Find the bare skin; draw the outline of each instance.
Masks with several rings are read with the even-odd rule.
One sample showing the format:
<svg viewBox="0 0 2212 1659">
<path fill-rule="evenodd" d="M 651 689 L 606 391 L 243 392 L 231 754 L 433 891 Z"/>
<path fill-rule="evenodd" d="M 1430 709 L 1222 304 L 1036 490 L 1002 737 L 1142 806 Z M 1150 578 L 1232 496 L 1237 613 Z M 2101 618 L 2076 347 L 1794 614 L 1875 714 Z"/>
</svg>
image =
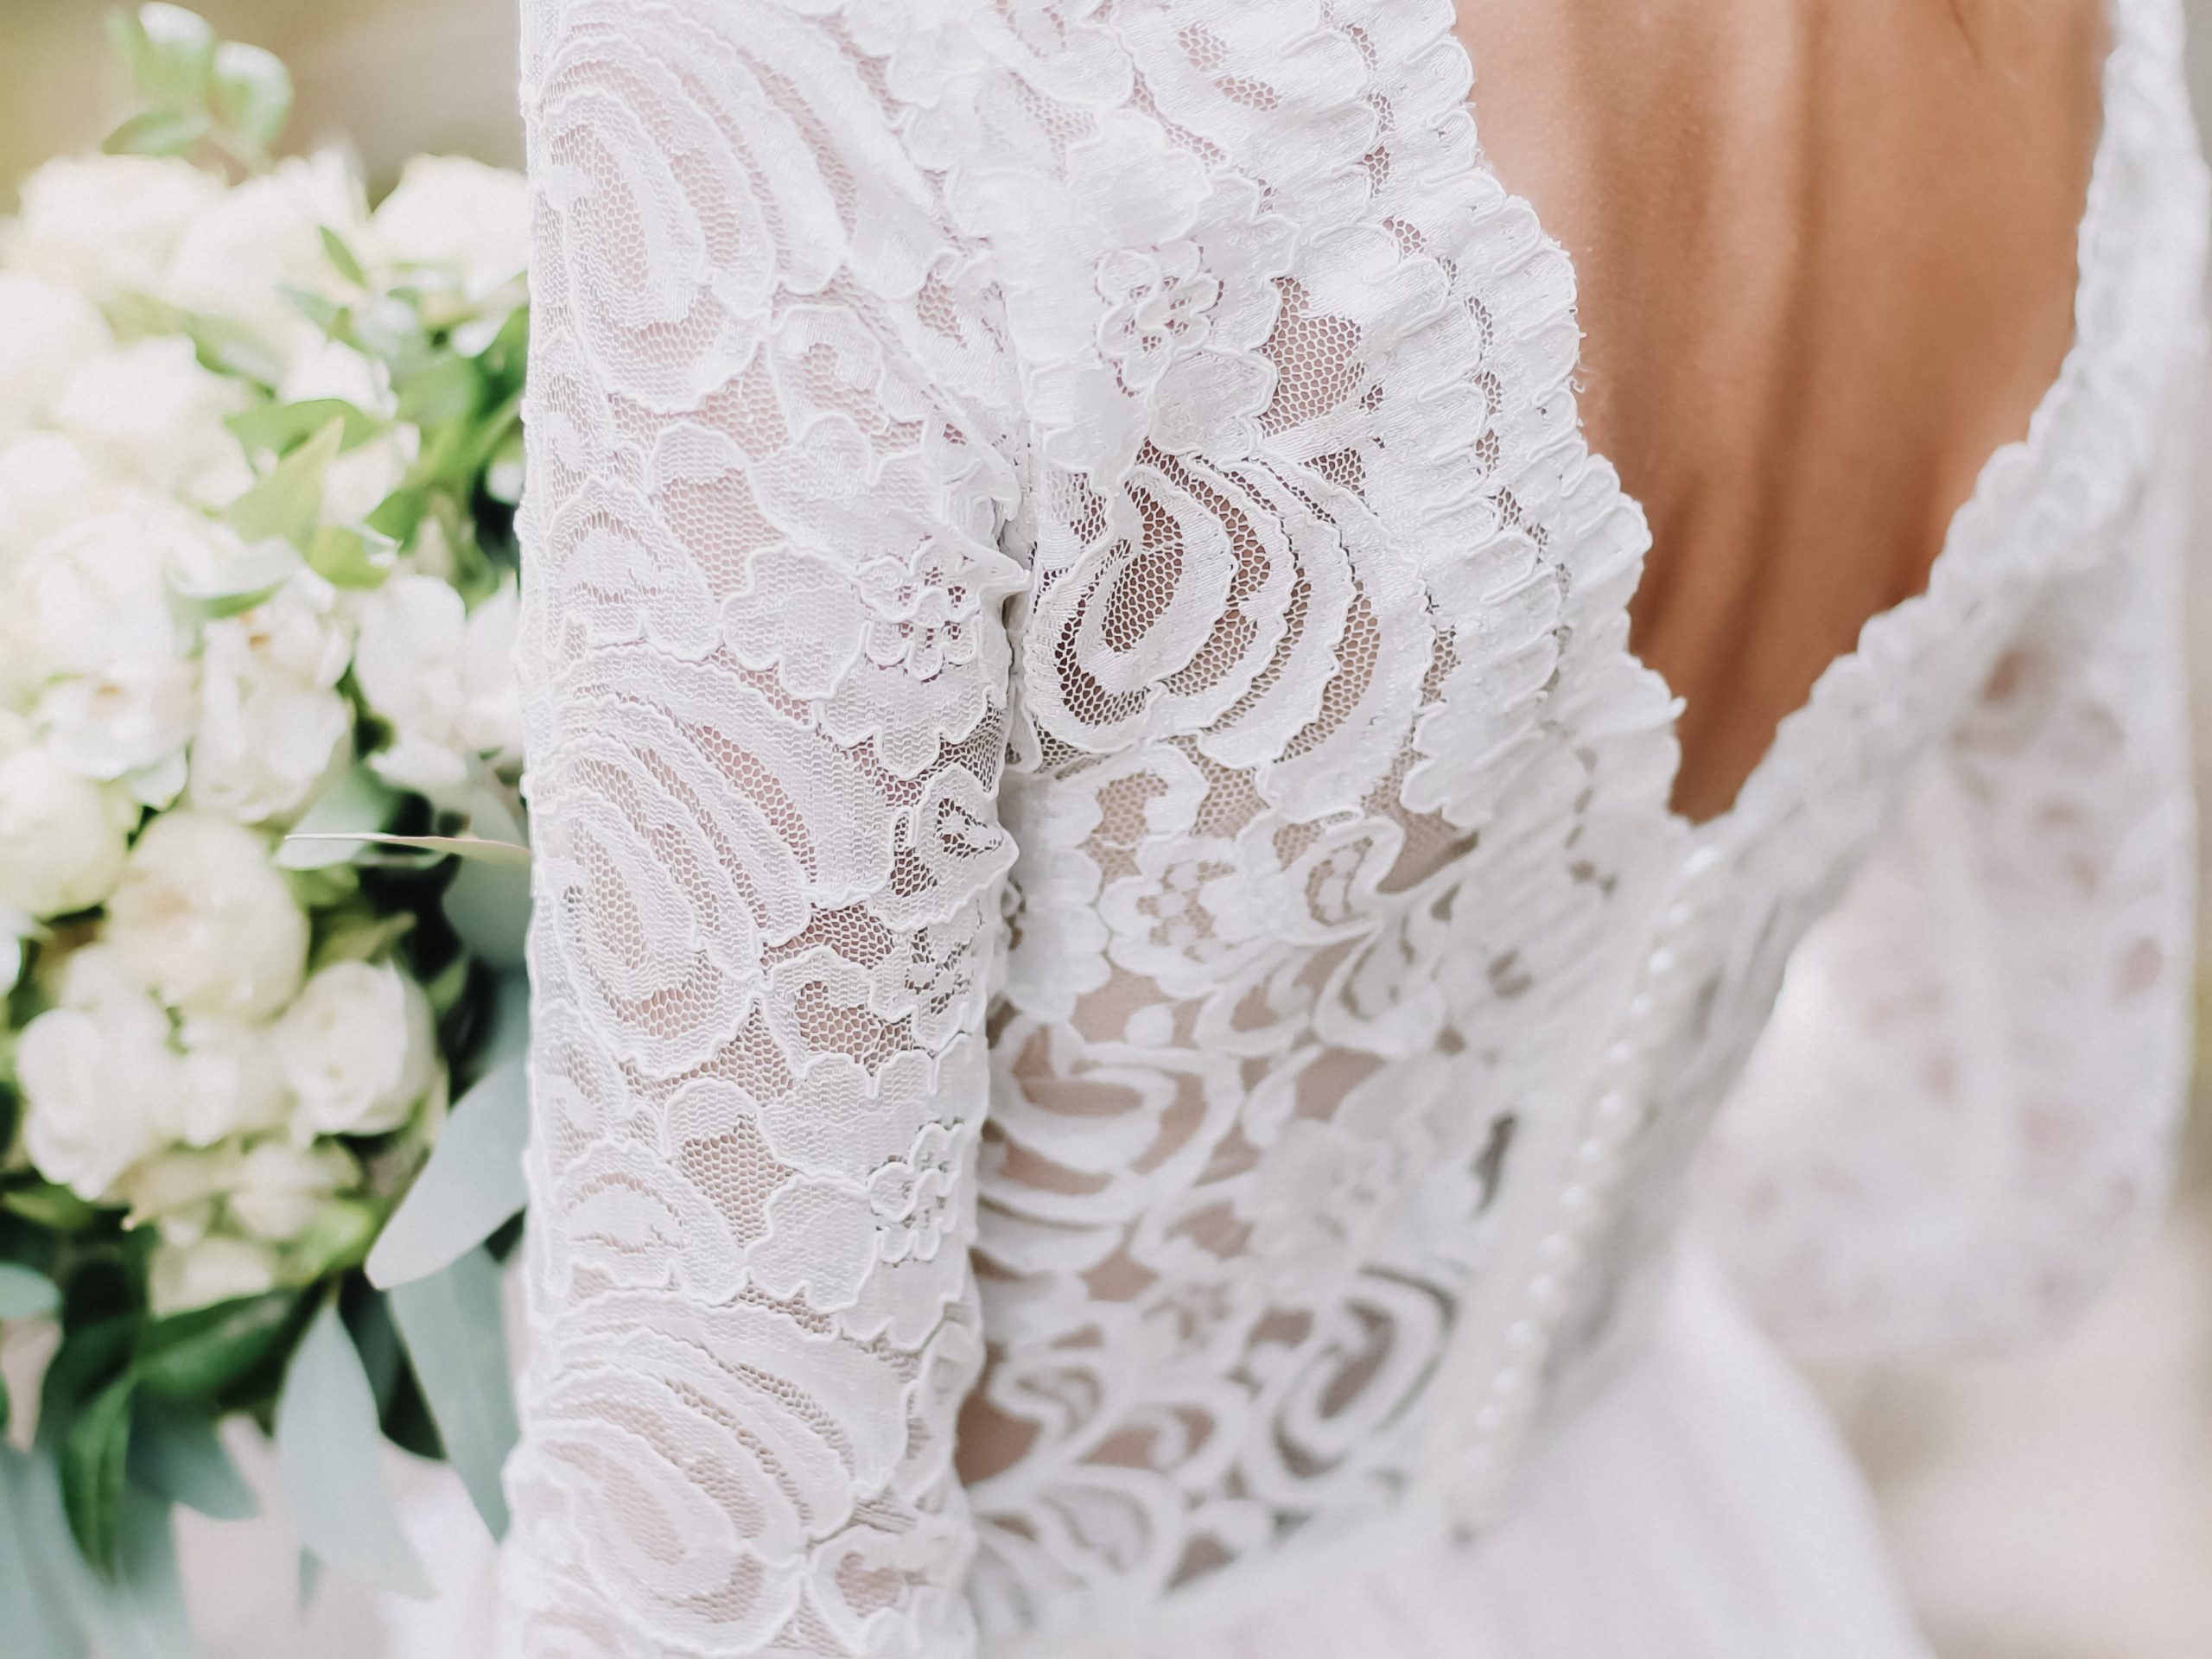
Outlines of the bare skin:
<svg viewBox="0 0 2212 1659">
<path fill-rule="evenodd" d="M 1655 544 L 1631 615 L 1634 647 L 1687 702 L 1675 805 L 1700 821 L 1722 813 L 1825 665 L 1853 645 L 1864 620 L 1923 588 L 1950 522 L 1992 452 L 2022 435 L 2072 341 L 2077 232 L 2100 124 L 2102 0 L 1457 0 L 1460 30 L 1476 64 L 1475 107 L 1481 143 L 1509 188 L 1527 197 L 1577 264 L 1585 346 L 1581 411 L 1592 448 L 1611 460 L 1649 515 Z"/>
</svg>

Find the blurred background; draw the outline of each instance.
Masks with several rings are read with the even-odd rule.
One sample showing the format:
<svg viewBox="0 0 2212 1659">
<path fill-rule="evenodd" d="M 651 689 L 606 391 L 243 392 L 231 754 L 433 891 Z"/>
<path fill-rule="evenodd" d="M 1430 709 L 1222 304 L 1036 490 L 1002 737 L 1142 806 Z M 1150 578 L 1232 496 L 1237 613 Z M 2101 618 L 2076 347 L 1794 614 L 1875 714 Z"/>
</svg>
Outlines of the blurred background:
<svg viewBox="0 0 2212 1659">
<path fill-rule="evenodd" d="M 2063 1344 L 2028 1355 L 1937 1366 L 1834 1372 L 1820 1377 L 1873 1475 L 1896 1553 L 1942 1659 L 2212 1659 L 2212 1108 L 2197 1113 L 2176 1211 L 2159 1238 L 2139 1254 L 2115 1293 Z M 514 164 L 521 149 L 512 108 L 517 0 L 200 0 L 221 35 L 265 45 L 287 60 L 300 82 L 295 143 L 343 133 L 357 146 L 372 181 L 387 181 L 407 156 L 428 149 Z M 0 0 L 0 211 L 13 204 L 15 180 L 45 156 L 98 143 L 112 104 L 99 0 Z M 2212 803 L 2212 533 L 2202 537 L 2194 616 L 2199 659 L 2200 778 Z M 2192 50 L 2200 110 L 2212 110 L 2212 0 L 2187 0 L 2197 28 Z M 220 1659 L 251 1659 L 257 1644 L 212 1631 Z M 2212 448 L 2199 476 L 2212 478 Z"/>
</svg>

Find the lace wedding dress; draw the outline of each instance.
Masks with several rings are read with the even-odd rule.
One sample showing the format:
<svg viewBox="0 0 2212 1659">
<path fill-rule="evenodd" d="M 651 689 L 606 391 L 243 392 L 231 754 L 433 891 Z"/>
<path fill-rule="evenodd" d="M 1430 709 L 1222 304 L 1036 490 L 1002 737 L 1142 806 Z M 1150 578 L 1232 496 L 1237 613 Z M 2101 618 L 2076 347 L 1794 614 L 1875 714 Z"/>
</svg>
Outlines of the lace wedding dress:
<svg viewBox="0 0 2212 1659">
<path fill-rule="evenodd" d="M 1698 826 L 1671 811 L 1675 700 L 1626 648 L 1644 520 L 1577 428 L 1575 282 L 1566 257 L 1486 165 L 1448 0 L 530 0 L 524 77 L 539 225 L 524 625 L 537 889 L 530 1357 L 505 1566 L 510 1652 L 536 1659 L 773 1654 L 1207 1659 L 1891 1659 L 1919 1651 L 1830 1433 L 1732 1296 L 1800 1342 L 1866 1346 L 2017 1332 L 2078 1305 L 2160 1195 L 2183 1048 L 2190 857 L 2176 603 L 2207 196 L 2183 99 L 2172 0 L 2117 0 L 2071 353 L 2024 442 L 1992 458 L 1921 596 L 1876 618 L 1783 728 L 1730 813 Z"/>
</svg>

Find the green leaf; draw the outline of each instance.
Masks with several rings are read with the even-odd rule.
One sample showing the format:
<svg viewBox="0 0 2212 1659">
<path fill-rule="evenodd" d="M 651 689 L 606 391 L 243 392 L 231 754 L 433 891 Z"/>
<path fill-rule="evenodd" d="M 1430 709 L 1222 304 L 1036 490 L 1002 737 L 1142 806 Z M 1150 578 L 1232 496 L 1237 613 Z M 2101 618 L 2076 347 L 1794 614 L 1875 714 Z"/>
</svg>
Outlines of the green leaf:
<svg viewBox="0 0 2212 1659">
<path fill-rule="evenodd" d="M 371 1283 L 387 1289 L 416 1281 L 449 1267 L 523 1208 L 528 1198 L 521 1164 L 529 1128 L 526 1065 L 518 1055 L 496 1065 L 455 1103 L 429 1160 L 368 1256 L 366 1269 Z"/>
<path fill-rule="evenodd" d="M 163 3 L 143 4 L 134 16 L 122 11 L 111 16 L 111 40 L 129 68 L 139 94 L 157 109 L 195 111 L 204 107 L 212 89 L 218 38 L 205 20 L 181 7 Z"/>
<path fill-rule="evenodd" d="M 131 1424 L 133 1381 L 127 1376 L 111 1383 L 71 1422 L 62 1436 L 59 1459 L 64 1508 L 70 1529 L 87 1562 L 104 1578 L 113 1578 L 118 1566 L 121 1546 L 121 1511 Z"/>
<path fill-rule="evenodd" d="M 34 1185 L 14 1188 L 0 1195 L 0 1205 L 38 1226 L 62 1233 L 79 1232 L 99 1221 L 101 1212 L 67 1188 L 54 1183 L 41 1182 Z"/>
<path fill-rule="evenodd" d="M 168 157 L 181 155 L 212 133 L 213 124 L 207 113 L 152 108 L 126 120 L 105 138 L 102 147 L 107 154 Z"/>
<path fill-rule="evenodd" d="M 301 842 L 311 844 L 345 842 L 413 849 L 501 864 L 527 865 L 531 858 L 529 848 L 521 844 L 470 836 L 405 836 L 381 833 L 359 832 L 327 833 L 296 831 L 283 838 L 286 847 Z"/>
<path fill-rule="evenodd" d="M 124 1313 L 70 1328 L 41 1379 L 39 1437 L 42 1444 L 60 1434 L 91 1401 L 126 1370 L 140 1320 L 136 1314 Z"/>
<path fill-rule="evenodd" d="M 231 506 L 225 517 L 231 526 L 249 542 L 280 537 L 308 552 L 321 517 L 325 472 L 343 448 L 345 423 L 335 418 L 281 461 Z"/>
<path fill-rule="evenodd" d="M 342 423 L 340 452 L 350 451 L 388 430 L 388 423 L 346 401 L 334 397 L 263 405 L 226 418 L 225 423 L 247 450 L 282 455 L 313 436 L 335 419 Z"/>
<path fill-rule="evenodd" d="M 276 1350 L 293 1325 L 300 1300 L 296 1292 L 276 1291 L 217 1304 L 148 1323 L 141 1332 L 133 1363 L 134 1374 L 149 1394 L 171 1400 L 214 1395 L 248 1376 Z"/>
<path fill-rule="evenodd" d="M 397 549 L 386 539 L 359 530 L 328 524 L 315 531 L 306 551 L 309 566 L 336 587 L 362 590 L 380 585 L 396 567 Z"/>
<path fill-rule="evenodd" d="M 380 832 L 398 808 L 400 796 L 385 785 L 366 765 L 357 764 L 314 803 L 277 849 L 274 860 L 280 868 L 295 871 L 321 869 L 345 863 L 353 857 L 361 843 L 349 831 Z"/>
<path fill-rule="evenodd" d="M 505 1535 L 510 1520 L 500 1482 L 501 1471 L 519 1435 L 505 1337 L 500 1271 L 485 1250 L 470 1249 L 442 1272 L 400 1286 L 391 1294 L 391 1310 L 446 1452 L 495 1539 Z"/>
<path fill-rule="evenodd" d="M 194 315 L 185 317 L 180 326 L 193 341 L 200 364 L 212 372 L 269 386 L 283 378 L 284 364 L 251 328 L 231 320 Z"/>
<path fill-rule="evenodd" d="M 265 152 L 281 135 L 291 111 L 295 92 L 289 73 L 281 60 L 264 49 L 238 42 L 226 42 L 218 48 L 213 62 L 210 102 L 215 116 L 226 130 L 239 137 L 251 151 Z"/>
<path fill-rule="evenodd" d="M 404 488 L 385 498 L 365 521 L 366 527 L 390 538 L 402 548 L 410 543 L 430 505 L 428 492 L 418 488 Z"/>
<path fill-rule="evenodd" d="M 196 1406 L 140 1399 L 136 1410 L 127 1465 L 129 1478 L 134 1485 L 218 1520 L 242 1520 L 254 1516 L 259 1503 L 222 1445 L 213 1421 Z"/>
<path fill-rule="evenodd" d="M 368 287 L 368 278 L 356 255 L 339 233 L 325 226 L 319 230 L 323 248 L 333 266 L 345 280 L 358 288 Z"/>
<path fill-rule="evenodd" d="M 54 1313 L 60 1306 L 60 1294 L 57 1287 L 46 1276 L 18 1263 L 0 1262 L 0 1320 L 35 1319 Z"/>
<path fill-rule="evenodd" d="M 327 1300 L 310 1325 L 291 1362 L 276 1411 L 276 1452 L 286 1497 L 304 1546 L 326 1562 L 373 1586 L 421 1598 L 430 1593 L 425 1572 L 393 1509 L 380 1469 L 382 1441 L 374 1394 L 334 1300 Z"/>
<path fill-rule="evenodd" d="M 399 418 L 423 425 L 437 425 L 473 416 L 480 406 L 484 388 L 482 373 L 474 361 L 458 356 L 446 355 L 433 358 L 425 366 L 403 379 L 397 389 Z"/>
<path fill-rule="evenodd" d="M 316 1281 L 360 1265 L 378 1236 L 383 1217 L 378 1209 L 359 1199 L 334 1199 L 322 1205 L 306 1230 L 289 1248 L 288 1259 L 291 1268 L 301 1279 Z"/>
</svg>

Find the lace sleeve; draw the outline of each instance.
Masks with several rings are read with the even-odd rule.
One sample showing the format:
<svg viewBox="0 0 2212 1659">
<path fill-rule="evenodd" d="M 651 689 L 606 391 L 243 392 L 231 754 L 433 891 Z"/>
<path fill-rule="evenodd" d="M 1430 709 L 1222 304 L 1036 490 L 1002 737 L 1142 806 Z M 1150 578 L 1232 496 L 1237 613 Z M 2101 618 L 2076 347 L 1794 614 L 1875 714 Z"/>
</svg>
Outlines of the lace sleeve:
<svg viewBox="0 0 2212 1659">
<path fill-rule="evenodd" d="M 1022 573 L 997 550 L 1014 473 L 987 421 L 988 292 L 944 227 L 929 175 L 909 162 L 868 63 L 826 18 L 762 0 L 529 0 L 524 71 L 537 230 L 524 659 L 536 858 L 531 1340 L 506 1562 L 511 1653 L 524 1656 L 961 1655 L 974 1643 L 961 1588 L 973 1534 L 950 1463 L 955 1416 L 982 1356 L 969 1262 L 975 1151 L 988 1093 L 982 1022 L 1012 845 L 997 818 L 1010 650 L 1000 612 Z"/>
<path fill-rule="evenodd" d="M 2194 858 L 2179 618 L 2184 490 L 2161 486 L 2139 509 L 2121 556 L 2046 593 L 1962 725 L 1929 761 L 1888 840 L 1792 959 L 1777 1013 L 1729 1108 L 1707 1168 L 1705 1224 L 1772 1328 L 1802 1352 L 1853 1355 L 2007 1338 L 2050 1326 L 2088 1301 L 2165 1191 L 2186 1067 Z"/>
</svg>

